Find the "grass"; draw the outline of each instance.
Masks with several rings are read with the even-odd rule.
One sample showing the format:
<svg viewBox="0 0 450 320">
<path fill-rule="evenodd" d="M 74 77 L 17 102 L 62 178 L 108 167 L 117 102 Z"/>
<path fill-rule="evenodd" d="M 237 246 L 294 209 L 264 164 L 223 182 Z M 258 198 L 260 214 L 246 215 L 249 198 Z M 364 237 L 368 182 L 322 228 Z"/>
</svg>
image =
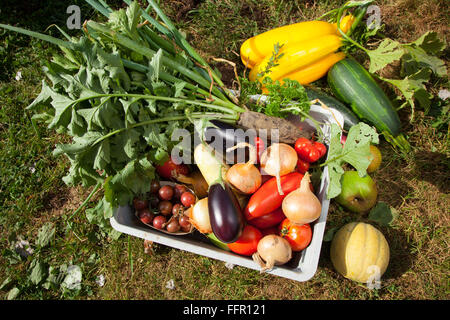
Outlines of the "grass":
<svg viewBox="0 0 450 320">
<path fill-rule="evenodd" d="M 387 203 L 399 213 L 391 228 L 378 226 L 390 244 L 391 260 L 380 290 L 370 290 L 336 274 L 329 258 L 329 242 L 323 243 L 318 269 L 313 279 L 303 283 L 265 274 L 238 266 L 228 269 L 223 262 L 153 243 L 150 253 L 144 253 L 143 240 L 123 235 L 117 240 L 110 239 L 99 227 L 89 223 L 83 210 L 69 222 L 69 217 L 91 191 L 80 187 L 68 187 L 61 180 L 69 166 L 67 159 L 52 157 L 52 151 L 55 144 L 65 140 L 65 136 L 48 131 L 42 123 L 33 124 L 25 108 L 39 92 L 42 77 L 41 62 L 51 56 L 55 48 L 20 35 L 0 31 L 0 237 L 2 244 L 0 259 L 0 294 L 4 299 L 13 287 L 19 289 L 18 299 L 227 299 L 370 299 L 391 300 L 414 299 L 449 299 L 449 253 L 449 221 L 448 212 L 450 176 L 448 116 L 436 104 L 428 115 L 419 110 L 414 124 L 408 124 L 409 109 L 402 109 L 400 114 L 413 151 L 406 157 L 402 157 L 385 142 L 380 145 L 383 157 L 382 166 L 373 176 L 379 187 L 379 200 Z M 193 0 L 167 3 L 161 0 L 164 9 L 186 34 L 189 41 L 221 71 L 228 85 L 235 86 L 233 69 L 229 64 L 213 62 L 212 57 L 221 57 L 237 64 L 240 75 L 244 70 L 238 56 L 240 44 L 249 37 L 277 26 L 315 18 L 344 2 L 316 1 Z M 381 0 L 382 22 L 386 24 L 386 35 L 399 41 L 411 41 L 430 28 L 444 37 L 448 34 L 449 16 L 445 1 Z M 39 5 L 39 1 L 29 1 L 26 7 L 14 4 L 2 6 L 0 22 L 14 24 L 42 32 L 53 22 L 65 28 L 67 5 L 78 4 L 82 9 L 83 20 L 96 15 L 83 1 L 58 1 L 50 7 Z M 58 286 L 45 286 L 43 281 L 34 284 L 32 273 L 35 260 L 41 263 L 46 274 L 51 266 L 56 269 L 78 264 L 83 275 L 80 290 L 65 290 Z M 368 216 L 351 214 L 332 202 L 326 230 L 356 220 L 366 221 Z M 38 248 L 35 244 L 39 229 L 49 222 L 56 228 L 49 246 Z M 32 256 L 20 259 L 11 247 L 17 239 L 27 240 L 36 251 Z M 101 274 L 105 279 L 104 286 L 99 286 L 96 281 Z M 165 287 L 171 278 L 176 286 L 172 290 Z M 22 80 L 14 80 L 18 71 L 22 72 Z M 428 88 L 435 93 L 441 87 Z M 57 35 L 56 29 L 49 29 L 50 33 Z M 19 16 L 13 22 L 10 16 Z"/>
</svg>

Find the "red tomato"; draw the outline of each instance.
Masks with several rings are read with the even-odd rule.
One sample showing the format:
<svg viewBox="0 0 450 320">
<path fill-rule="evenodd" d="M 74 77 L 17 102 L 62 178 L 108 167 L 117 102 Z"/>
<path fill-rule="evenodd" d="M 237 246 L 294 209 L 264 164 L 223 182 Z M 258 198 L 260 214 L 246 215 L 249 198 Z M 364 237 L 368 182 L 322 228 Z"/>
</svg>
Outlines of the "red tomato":
<svg viewBox="0 0 450 320">
<path fill-rule="evenodd" d="M 260 229 L 263 229 L 275 226 L 282 222 L 286 217 L 283 212 L 281 206 L 273 211 L 267 214 L 257 218 L 248 221 L 248 223 Z"/>
<path fill-rule="evenodd" d="M 176 184 L 178 185 L 175 185 L 173 189 L 174 189 L 174 198 L 178 200 L 179 199 L 180 199 L 182 194 L 187 191 L 188 191 L 188 188 L 185 186 L 180 184 Z"/>
<path fill-rule="evenodd" d="M 299 158 L 297 162 L 296 171 L 302 174 L 304 174 L 309 170 L 310 166 L 310 164 L 308 162 L 304 161 L 303 160 Z"/>
<path fill-rule="evenodd" d="M 313 146 L 318 150 L 320 157 L 320 158 L 324 156 L 325 155 L 327 151 L 327 147 L 322 143 L 315 141 L 314 143 L 313 141 Z"/>
<path fill-rule="evenodd" d="M 133 203 L 135 209 L 139 211 L 140 210 L 148 208 L 148 200 L 144 199 L 136 198 L 134 198 Z"/>
<path fill-rule="evenodd" d="M 321 157 L 325 155 L 327 150 L 325 145 L 319 142 L 310 140 L 305 138 L 298 138 L 295 143 L 295 149 L 297 153 L 299 158 L 306 162 L 313 163 L 320 159 Z"/>
<path fill-rule="evenodd" d="M 227 245 L 232 252 L 236 253 L 241 255 L 250 256 L 257 251 L 257 246 L 259 241 L 263 236 L 260 230 L 255 227 L 247 224 L 244 228 L 242 233 L 238 240 L 232 243 L 228 243 Z"/>
<path fill-rule="evenodd" d="M 295 143 L 294 148 L 299 155 L 302 151 L 304 149 L 311 146 L 312 144 L 311 140 L 301 137 L 303 138 L 298 138 Z"/>
<path fill-rule="evenodd" d="M 156 170 L 159 175 L 167 179 L 175 178 L 177 174 L 178 175 L 188 175 L 189 173 L 189 169 L 187 165 L 183 164 L 175 164 L 172 159 L 167 160 L 164 164 L 160 166 L 156 166 Z"/>
<path fill-rule="evenodd" d="M 187 191 L 183 193 L 180 198 L 181 203 L 186 207 L 189 207 L 195 204 L 196 198 L 194 194 L 189 191 Z"/>
<path fill-rule="evenodd" d="M 309 224 L 299 225 L 294 224 L 286 218 L 279 226 L 279 230 L 280 236 L 284 237 L 290 244 L 293 251 L 301 251 L 307 247 L 310 243 L 312 238 L 312 232 L 311 228 Z"/>
<path fill-rule="evenodd" d="M 147 208 L 144 209 L 140 210 L 139 209 L 138 214 L 139 218 L 143 223 L 147 224 L 151 224 L 155 215 Z"/>
</svg>

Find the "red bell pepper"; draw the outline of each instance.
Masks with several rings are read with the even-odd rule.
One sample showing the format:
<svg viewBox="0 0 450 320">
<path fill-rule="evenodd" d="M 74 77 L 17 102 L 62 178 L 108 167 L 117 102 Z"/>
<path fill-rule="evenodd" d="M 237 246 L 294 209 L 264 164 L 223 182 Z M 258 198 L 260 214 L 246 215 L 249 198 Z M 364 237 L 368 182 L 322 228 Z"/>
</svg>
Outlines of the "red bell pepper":
<svg viewBox="0 0 450 320">
<path fill-rule="evenodd" d="M 303 175 L 297 172 L 293 172 L 280 177 L 280 182 L 283 195 L 278 192 L 276 177 L 272 178 L 263 184 L 250 198 L 244 212 L 245 218 L 249 221 L 255 218 L 263 216 L 271 212 L 280 207 L 285 196 L 294 190 L 299 188 Z"/>
<path fill-rule="evenodd" d="M 252 219 L 253 220 L 248 221 L 248 223 L 260 229 L 264 229 L 278 225 L 282 221 L 287 218 L 286 217 L 283 212 L 281 206 L 273 211 L 260 217 Z"/>
<path fill-rule="evenodd" d="M 241 255 L 250 256 L 257 251 L 257 246 L 259 241 L 263 236 L 262 232 L 256 227 L 250 225 L 246 225 L 243 230 L 239 238 L 235 242 L 231 243 L 227 243 L 228 248 L 233 252 Z"/>
</svg>

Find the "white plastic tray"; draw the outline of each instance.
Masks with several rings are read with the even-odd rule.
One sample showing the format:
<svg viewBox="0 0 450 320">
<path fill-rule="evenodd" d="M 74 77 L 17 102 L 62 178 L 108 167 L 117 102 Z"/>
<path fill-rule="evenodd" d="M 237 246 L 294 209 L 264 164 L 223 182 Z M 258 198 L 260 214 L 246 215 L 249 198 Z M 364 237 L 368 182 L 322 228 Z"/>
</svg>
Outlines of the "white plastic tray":
<svg viewBox="0 0 450 320">
<path fill-rule="evenodd" d="M 260 270 L 260 267 L 249 257 L 243 256 L 225 251 L 213 245 L 206 237 L 195 231 L 194 233 L 182 236 L 176 236 L 163 233 L 145 226 L 136 217 L 132 208 L 128 206 L 116 208 L 113 216 L 110 220 L 112 227 L 117 231 L 178 249 L 241 266 L 251 269 Z M 287 264 L 275 267 L 267 273 L 301 282 L 311 279 L 316 272 L 318 264 L 327 217 L 330 202 L 326 196 L 326 192 L 329 180 L 328 175 L 328 168 L 324 166 L 324 169 L 319 189 L 316 193 L 322 205 L 322 210 L 319 219 L 312 223 L 313 233 L 312 239 L 310 244 L 306 249 L 299 253 L 294 254 L 292 259 Z M 338 123 L 342 128 L 344 121 L 342 115 L 335 109 L 329 108 L 331 112 L 318 105 L 312 105 L 310 115 L 315 119 L 325 124 L 322 129 L 326 138 L 330 137 L 330 123 Z M 298 125 L 305 126 L 311 126 L 311 122 L 308 120 Z"/>
</svg>

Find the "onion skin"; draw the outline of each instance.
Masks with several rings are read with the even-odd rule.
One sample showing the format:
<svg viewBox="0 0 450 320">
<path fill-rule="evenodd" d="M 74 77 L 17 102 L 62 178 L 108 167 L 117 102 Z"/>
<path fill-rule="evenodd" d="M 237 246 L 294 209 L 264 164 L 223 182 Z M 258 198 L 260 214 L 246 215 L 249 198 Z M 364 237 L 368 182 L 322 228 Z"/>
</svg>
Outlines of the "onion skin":
<svg viewBox="0 0 450 320">
<path fill-rule="evenodd" d="M 255 192 L 261 185 L 262 179 L 261 175 L 259 171 L 254 165 L 240 164 L 234 164 L 227 172 L 226 177 L 227 181 L 233 185 L 237 189 L 241 192 L 245 194 L 251 194 Z"/>
<path fill-rule="evenodd" d="M 280 195 L 284 195 L 284 193 L 281 186 L 280 177 L 294 171 L 296 167 L 298 159 L 298 155 L 294 148 L 284 143 L 274 143 L 263 152 L 260 159 L 261 169 L 266 173 L 272 176 L 276 176 L 277 188 Z"/>
<path fill-rule="evenodd" d="M 187 210 L 186 213 L 189 218 L 191 224 L 201 233 L 208 234 L 212 232 L 212 228 L 210 222 L 208 207 L 208 199 L 207 197 L 200 200 L 192 207 Z"/>
<path fill-rule="evenodd" d="M 201 199 L 202 198 L 206 197 L 208 194 L 208 190 L 209 186 L 205 179 L 201 173 L 200 171 L 194 171 L 187 176 L 183 175 L 176 175 L 175 179 L 182 183 L 187 184 L 191 186 L 196 196 Z"/>
<path fill-rule="evenodd" d="M 278 175 L 281 176 L 289 173 L 294 171 L 297 164 L 298 157 L 295 149 L 288 145 L 283 143 L 276 143 L 265 149 L 263 153 L 262 153 L 260 162 L 261 164 L 261 168 L 268 174 L 274 176 Z"/>
<path fill-rule="evenodd" d="M 292 257 L 292 249 L 288 241 L 279 235 L 270 234 L 265 236 L 258 242 L 257 251 L 256 253 L 252 255 L 253 260 L 261 266 L 261 272 L 272 270 L 275 265 L 282 265 L 288 262 Z M 263 259 L 265 262 L 264 264 Z"/>
<path fill-rule="evenodd" d="M 293 191 L 286 196 L 283 200 L 282 204 L 282 208 L 283 212 L 288 219 L 294 224 L 302 225 L 305 224 L 310 223 L 316 220 L 320 217 L 322 207 L 320 201 L 312 191 L 311 193 L 310 184 L 310 175 L 307 171 L 304 176 L 298 189 Z"/>
</svg>

